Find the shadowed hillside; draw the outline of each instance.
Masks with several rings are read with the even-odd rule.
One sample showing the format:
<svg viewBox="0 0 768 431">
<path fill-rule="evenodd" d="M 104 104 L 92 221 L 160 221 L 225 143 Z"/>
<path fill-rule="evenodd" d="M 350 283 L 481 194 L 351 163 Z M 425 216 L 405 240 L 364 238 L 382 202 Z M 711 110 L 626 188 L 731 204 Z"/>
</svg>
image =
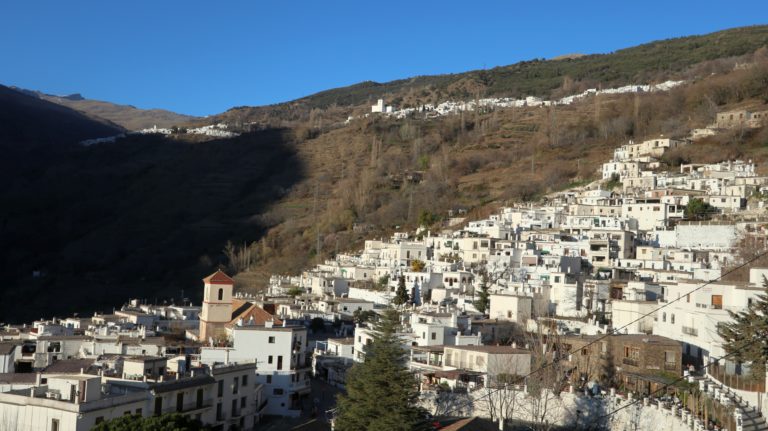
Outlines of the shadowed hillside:
<svg viewBox="0 0 768 431">
<path fill-rule="evenodd" d="M 115 143 L 88 147 L 66 146 L 36 150 L 9 146 L 0 162 L 0 180 L 5 186 L 0 191 L 0 230 L 4 251 L 0 258 L 0 268 L 5 278 L 0 288 L 0 321 L 19 321 L 76 311 L 87 312 L 120 304 L 129 297 L 179 297 L 182 288 L 193 299 L 199 295 L 201 277 L 217 266 L 226 239 L 257 238 L 262 227 L 250 217 L 264 210 L 304 175 L 293 152 L 290 133 L 282 130 L 267 130 L 223 141 L 188 142 L 151 136 L 133 136 Z M 32 271 L 41 270 L 45 276 L 33 279 Z"/>
<path fill-rule="evenodd" d="M 29 144 L 68 143 L 78 142 L 86 139 L 112 136 L 123 132 L 122 128 L 110 122 L 93 118 L 71 109 L 27 95 L 4 86 L 0 85 L 0 143 L 25 145 Z"/>
<path fill-rule="evenodd" d="M 105 101 L 86 99 L 79 95 L 61 97 L 28 90 L 19 90 L 25 93 L 44 100 L 71 108 L 91 116 L 105 119 L 119 125 L 124 128 L 131 131 L 141 130 L 155 126 L 159 128 L 169 128 L 173 126 L 196 120 L 195 116 L 184 115 L 161 109 L 139 109 L 133 106 L 117 104 Z"/>
</svg>

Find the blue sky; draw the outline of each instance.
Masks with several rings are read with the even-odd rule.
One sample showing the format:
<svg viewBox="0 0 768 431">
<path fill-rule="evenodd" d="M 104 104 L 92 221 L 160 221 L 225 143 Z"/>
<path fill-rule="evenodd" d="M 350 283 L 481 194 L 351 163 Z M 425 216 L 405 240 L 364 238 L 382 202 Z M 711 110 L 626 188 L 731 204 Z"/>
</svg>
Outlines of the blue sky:
<svg viewBox="0 0 768 431">
<path fill-rule="evenodd" d="M 8 0 L 0 9 L 0 83 L 57 94 L 82 93 L 85 97 L 150 108 L 162 108 L 195 115 L 214 114 L 238 105 L 261 105 L 290 100 L 322 90 L 368 80 L 385 81 L 417 75 L 448 73 L 508 64 L 523 60 L 572 53 L 603 53 L 657 39 L 706 33 L 732 27 L 768 23 L 768 8 L 763 1 L 746 0 L 733 7 L 722 1 L 537 1 L 392 1 L 384 2 L 340 1 L 148 1 Z"/>
</svg>

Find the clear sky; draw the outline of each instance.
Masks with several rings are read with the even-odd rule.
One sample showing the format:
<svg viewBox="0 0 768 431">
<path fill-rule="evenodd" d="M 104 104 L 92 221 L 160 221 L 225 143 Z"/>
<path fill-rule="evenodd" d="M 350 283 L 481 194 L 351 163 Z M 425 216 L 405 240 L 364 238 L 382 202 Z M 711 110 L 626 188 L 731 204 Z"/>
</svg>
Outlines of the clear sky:
<svg viewBox="0 0 768 431">
<path fill-rule="evenodd" d="M 73 0 L 7 0 L 0 9 L 0 83 L 56 94 L 82 93 L 85 97 L 148 108 L 163 108 L 194 115 L 214 114 L 238 105 L 263 105 L 289 100 L 326 89 L 368 80 L 385 81 L 417 75 L 458 72 L 569 53 L 603 53 L 653 40 L 710 32 L 733 27 L 768 23 L 768 6 L 764 0 L 747 0 L 735 3 L 721 1 L 531 1 L 362 1 L 269 1 Z"/>
</svg>

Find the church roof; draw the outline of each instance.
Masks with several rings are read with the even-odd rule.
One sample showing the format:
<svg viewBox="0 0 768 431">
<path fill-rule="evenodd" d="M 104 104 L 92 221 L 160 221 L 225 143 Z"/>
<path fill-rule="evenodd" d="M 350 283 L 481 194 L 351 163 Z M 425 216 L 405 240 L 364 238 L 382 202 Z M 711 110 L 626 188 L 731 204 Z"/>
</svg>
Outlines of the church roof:
<svg viewBox="0 0 768 431">
<path fill-rule="evenodd" d="M 240 318 L 242 318 L 245 325 L 264 325 L 265 322 L 271 320 L 276 325 L 281 325 L 282 321 L 259 306 L 250 302 L 239 299 L 233 299 L 232 306 L 233 311 L 230 322 L 225 325 L 229 327 L 235 326 Z M 251 322 L 251 317 L 254 320 Z"/>
<path fill-rule="evenodd" d="M 234 280 L 226 274 L 220 270 L 217 270 L 216 272 L 203 279 L 205 284 L 215 284 L 234 285 Z"/>
</svg>

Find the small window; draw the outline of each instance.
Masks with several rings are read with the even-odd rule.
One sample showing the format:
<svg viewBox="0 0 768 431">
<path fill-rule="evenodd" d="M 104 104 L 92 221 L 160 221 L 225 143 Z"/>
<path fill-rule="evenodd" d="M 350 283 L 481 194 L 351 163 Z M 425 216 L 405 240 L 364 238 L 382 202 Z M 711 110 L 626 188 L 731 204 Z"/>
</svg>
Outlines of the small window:
<svg viewBox="0 0 768 431">
<path fill-rule="evenodd" d="M 243 375 L 242 378 L 242 386 L 247 386 L 248 378 L 248 376 L 247 375 Z"/>
<path fill-rule="evenodd" d="M 59 419 L 52 419 L 51 422 L 51 431 L 59 431 L 59 426 L 60 424 Z"/>
<path fill-rule="evenodd" d="M 282 395 L 284 394 L 284 390 L 281 388 L 274 388 L 273 391 L 273 395 Z"/>
<path fill-rule="evenodd" d="M 272 377 L 271 375 L 267 375 L 266 378 L 266 382 L 267 384 L 271 384 L 272 382 Z"/>
<path fill-rule="evenodd" d="M 273 344 L 275 343 L 275 337 L 273 336 L 269 336 L 268 341 L 268 343 Z"/>
<path fill-rule="evenodd" d="M 223 300 L 223 288 L 219 288 L 218 291 L 218 299 L 219 301 Z"/>
<path fill-rule="evenodd" d="M 237 377 L 234 378 L 233 390 L 232 392 L 233 394 L 237 394 L 238 393 L 239 385 L 239 378 Z"/>
<path fill-rule="evenodd" d="M 431 333 L 431 338 L 432 340 L 436 340 L 436 333 L 434 332 Z"/>
<path fill-rule="evenodd" d="M 222 397 L 223 396 L 224 382 L 225 381 L 221 380 L 218 383 L 218 389 L 217 393 L 218 397 Z"/>
<path fill-rule="evenodd" d="M 241 402 L 240 404 L 241 408 L 245 408 L 247 403 L 247 397 L 243 397 L 241 398 Z"/>
<path fill-rule="evenodd" d="M 270 355 L 268 357 L 268 364 L 272 364 L 273 362 L 273 357 L 274 356 Z"/>
</svg>

